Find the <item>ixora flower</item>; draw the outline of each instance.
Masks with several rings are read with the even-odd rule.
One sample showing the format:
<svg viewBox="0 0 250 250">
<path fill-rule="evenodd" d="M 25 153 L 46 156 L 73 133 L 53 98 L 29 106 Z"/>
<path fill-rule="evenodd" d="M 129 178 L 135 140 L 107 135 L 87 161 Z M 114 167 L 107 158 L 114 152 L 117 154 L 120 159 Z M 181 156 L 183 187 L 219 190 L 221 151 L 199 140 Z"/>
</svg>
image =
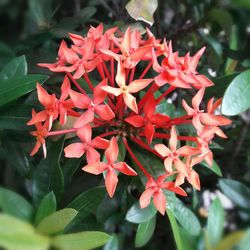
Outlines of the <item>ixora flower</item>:
<svg viewBox="0 0 250 250">
<path fill-rule="evenodd" d="M 32 119 L 26 124 L 37 127 L 31 134 L 36 138 L 36 143 L 30 155 L 36 154 L 41 146 L 46 158 L 46 146 L 45 142 L 50 136 L 70 134 L 76 137 L 75 141 L 69 143 L 66 136 L 66 144 L 64 149 L 65 157 L 72 158 L 81 158 L 84 165 L 81 170 L 96 175 L 103 174 L 107 191 L 110 197 L 114 197 L 119 175 L 135 176 L 140 175 L 142 180 L 147 180 L 145 189 L 140 198 L 140 204 L 143 209 L 153 200 L 155 207 L 161 214 L 165 213 L 167 200 L 165 194 L 165 190 L 184 196 L 188 194 L 181 187 L 186 181 L 196 189 L 200 191 L 201 186 L 198 169 L 203 166 L 199 163 L 204 161 L 211 166 L 213 162 L 213 153 L 209 146 L 216 137 L 227 138 L 220 126 L 228 126 L 232 121 L 218 113 L 222 99 L 211 98 L 206 105 L 204 97 L 207 88 L 214 84 L 204 75 L 199 73 L 198 68 L 199 61 L 206 48 L 200 49 L 197 53 L 191 56 L 189 52 L 180 57 L 178 52 L 173 50 L 172 42 L 158 40 L 147 28 L 146 37 L 142 36 L 139 31 L 128 27 L 124 33 L 116 27 L 111 28 L 105 31 L 102 23 L 96 27 L 91 27 L 85 36 L 70 33 L 71 44 L 61 41 L 56 61 L 51 63 L 42 63 L 38 65 L 56 73 L 65 74 L 61 87 L 60 96 L 37 83 L 38 100 L 42 104 L 39 111 L 32 110 Z M 166 98 L 175 91 L 180 89 L 196 93 L 191 100 L 182 100 L 182 105 L 187 114 L 175 117 L 166 115 L 161 106 L 166 104 Z M 135 152 L 139 148 L 148 152 L 147 157 L 158 157 L 163 161 L 161 166 L 144 166 Z M 188 130 L 182 130 L 184 125 L 192 128 L 192 135 L 186 134 Z M 53 125 L 58 122 L 62 126 L 62 130 L 55 130 Z M 158 175 L 152 174 L 160 171 L 153 171 L 155 167 L 162 169 Z M 68 118 L 73 116 L 76 122 L 70 122 Z M 123 145 L 123 150 L 119 150 L 118 142 Z M 128 165 L 137 167 L 136 171 Z M 206 107 L 205 111 L 199 107 Z"/>
</svg>

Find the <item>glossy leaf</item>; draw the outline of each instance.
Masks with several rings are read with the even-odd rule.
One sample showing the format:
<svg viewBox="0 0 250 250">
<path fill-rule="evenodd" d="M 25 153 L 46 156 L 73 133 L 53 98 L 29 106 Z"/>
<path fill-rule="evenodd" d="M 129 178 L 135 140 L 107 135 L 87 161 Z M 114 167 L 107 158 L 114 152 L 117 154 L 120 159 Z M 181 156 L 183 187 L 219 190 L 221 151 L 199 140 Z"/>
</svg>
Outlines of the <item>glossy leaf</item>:
<svg viewBox="0 0 250 250">
<path fill-rule="evenodd" d="M 0 80 L 0 106 L 5 104 L 18 98 L 30 92 L 36 88 L 36 84 L 37 82 L 42 83 L 49 77 L 42 75 L 25 75 L 27 76 L 16 77 L 9 79 L 4 80 Z"/>
<path fill-rule="evenodd" d="M 145 222 L 154 217 L 157 211 L 152 203 L 147 207 L 143 209 L 141 209 L 139 203 L 136 203 L 129 209 L 126 215 L 126 220 L 132 223 L 140 224 L 141 223 Z"/>
<path fill-rule="evenodd" d="M 113 234 L 109 240 L 105 245 L 103 248 L 103 250 L 119 250 L 119 239 L 117 234 Z"/>
<path fill-rule="evenodd" d="M 214 161 L 213 160 L 213 165 L 211 167 L 204 161 L 200 163 L 202 164 L 200 165 L 204 166 L 216 174 L 221 177 L 222 175 L 221 169 L 220 168 L 216 162 Z"/>
<path fill-rule="evenodd" d="M 246 70 L 234 78 L 232 82 L 230 84 L 226 91 L 222 101 L 222 113 L 225 115 L 236 115 L 241 113 L 250 108 L 250 97 L 249 99 L 250 93 L 250 70 Z"/>
<path fill-rule="evenodd" d="M 17 57 L 10 61 L 0 72 L 0 79 L 3 80 L 11 78 L 16 77 L 22 76 L 27 74 L 27 64 L 24 54 L 23 56 Z"/>
<path fill-rule="evenodd" d="M 184 248 L 181 237 L 180 232 L 180 230 L 174 215 L 171 210 L 167 209 L 167 213 L 171 226 L 175 241 L 177 248 L 177 250 L 184 250 Z"/>
<path fill-rule="evenodd" d="M 56 248 L 60 249 L 61 250 L 73 250 L 71 249 L 78 250 L 90 250 L 101 246 L 105 244 L 110 238 L 111 237 L 107 234 L 102 232 L 94 231 L 85 231 L 87 232 L 76 233 L 57 236 L 52 239 L 52 245 Z"/>
<path fill-rule="evenodd" d="M 156 221 L 156 216 L 153 217 L 147 221 L 138 225 L 138 228 L 136 233 L 135 242 L 135 247 L 142 247 L 145 245 L 146 245 L 153 235 L 155 229 Z"/>
<path fill-rule="evenodd" d="M 52 145 L 48 152 L 46 159 L 42 159 L 39 163 L 37 168 L 34 173 L 33 178 L 33 183 L 32 190 L 34 203 L 38 206 L 45 195 L 51 191 L 53 191 L 58 201 L 64 189 L 64 181 L 61 168 L 59 162 L 63 147 L 64 139 L 63 137 L 56 142 Z"/>
<path fill-rule="evenodd" d="M 200 222 L 199 221 L 193 212 L 188 208 L 177 198 L 176 198 L 172 200 L 167 197 L 167 208 L 171 210 L 177 220 L 185 230 L 189 232 L 190 234 L 195 236 L 199 234 L 201 230 Z"/>
<path fill-rule="evenodd" d="M 47 237 L 40 235 L 36 233 L 34 228 L 31 225 L 11 216 L 3 214 L 0 214 L 0 246 L 1 246 L 9 250 L 47 250 L 49 246 L 49 240 Z"/>
<path fill-rule="evenodd" d="M 225 217 L 225 213 L 219 198 L 215 198 L 209 209 L 209 214 L 207 224 L 207 231 L 209 244 L 212 246 L 215 246 L 220 240 L 222 236 L 224 227 Z"/>
<path fill-rule="evenodd" d="M 57 233 L 63 231 L 68 224 L 72 221 L 77 214 L 78 212 L 74 209 L 70 208 L 67 208 L 60 210 L 53 213 L 44 218 L 38 225 L 37 227 L 37 231 L 43 234 L 44 234 L 48 235 Z"/>
<path fill-rule="evenodd" d="M 248 250 L 248 249 L 250 245 L 250 229 L 248 229 L 245 233 L 243 237 L 240 241 L 238 245 L 237 250 Z"/>
<path fill-rule="evenodd" d="M 130 1 L 126 6 L 126 8 L 128 12 L 131 17 L 138 21 L 138 20 L 143 21 L 151 25 L 155 22 L 154 21 L 153 15 L 156 10 L 158 6 L 158 1 L 156 0 L 130 0 Z"/>
<path fill-rule="evenodd" d="M 232 201 L 237 205 L 243 208 L 248 209 L 250 208 L 250 199 L 249 201 L 250 193 L 250 188 L 248 187 L 244 184 L 238 181 L 233 180 L 229 179 L 222 179 L 219 181 L 219 185 L 223 193 Z"/>
<path fill-rule="evenodd" d="M 32 217 L 33 217 L 34 209 L 30 203 L 28 201 L 18 194 L 10 190 L 4 188 L 0 188 L 0 207 L 4 213 L 6 213 L 27 221 L 31 221 Z"/>
<path fill-rule="evenodd" d="M 35 223 L 36 225 L 40 223 L 43 219 L 52 213 L 56 211 L 57 204 L 56 203 L 56 198 L 52 190 L 51 192 L 46 195 L 42 200 L 37 210 L 35 218 Z"/>
</svg>

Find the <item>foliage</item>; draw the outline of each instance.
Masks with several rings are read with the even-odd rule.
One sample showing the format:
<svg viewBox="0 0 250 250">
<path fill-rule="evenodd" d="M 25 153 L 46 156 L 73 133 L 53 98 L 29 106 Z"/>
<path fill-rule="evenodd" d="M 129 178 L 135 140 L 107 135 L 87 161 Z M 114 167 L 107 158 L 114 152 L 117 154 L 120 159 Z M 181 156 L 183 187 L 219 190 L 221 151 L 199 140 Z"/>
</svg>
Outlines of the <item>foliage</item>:
<svg viewBox="0 0 250 250">
<path fill-rule="evenodd" d="M 138 1 L 117 0 L 71 1 L 49 0 L 44 1 L 32 0 L 6 0 L 0 2 L 0 18 L 1 22 L 0 41 L 0 157 L 2 169 L 0 179 L 0 246 L 9 249 L 47 249 L 51 247 L 62 249 L 132 249 L 141 247 L 143 249 L 219 249 L 247 250 L 249 245 L 249 233 L 250 211 L 249 207 L 250 168 L 249 147 L 250 143 L 249 130 L 250 119 L 249 110 L 249 70 L 250 66 L 249 33 L 249 24 L 250 6 L 249 1 L 224 0 L 146 1 L 137 8 Z M 47 152 L 46 160 L 40 151 L 34 158 L 29 155 L 35 142 L 29 133 L 31 128 L 25 124 L 31 119 L 31 109 L 42 110 L 35 90 L 37 81 L 51 92 L 60 93 L 60 84 L 63 80 L 63 75 L 54 73 L 37 66 L 40 62 L 54 62 L 62 38 L 69 44 L 68 33 L 86 34 L 90 26 L 97 27 L 100 23 L 104 24 L 105 30 L 116 25 L 124 32 L 128 26 L 139 28 L 143 34 L 152 23 L 150 30 L 159 38 L 172 41 L 174 51 L 179 51 L 179 56 L 184 56 L 188 50 L 192 56 L 202 47 L 207 47 L 197 69 L 216 84 L 207 90 L 201 105 L 202 109 L 209 98 L 223 96 L 221 112 L 225 115 L 231 115 L 232 124 L 224 127 L 228 140 L 216 139 L 210 146 L 214 153 L 214 161 L 211 168 L 205 162 L 195 168 L 200 176 L 201 192 L 184 185 L 188 197 L 177 198 L 173 194 L 166 192 L 167 214 L 165 218 L 157 212 L 152 202 L 148 207 L 141 209 L 137 201 L 143 191 L 146 179 L 132 160 L 131 165 L 138 173 L 138 177 L 130 178 L 119 174 L 119 184 L 112 200 L 106 193 L 101 176 L 90 176 L 80 169 L 86 165 L 86 159 L 66 159 L 61 153 L 66 141 L 75 142 L 70 133 L 65 137 L 56 136 L 46 142 Z M 166 102 L 158 106 L 156 111 L 172 117 L 183 116 L 182 99 L 189 100 L 196 92 L 180 90 L 169 95 Z M 131 149 L 150 174 L 159 175 L 163 167 L 162 161 L 152 155 L 133 141 Z M 118 141 L 120 154 L 118 158 L 121 162 L 129 160 L 122 142 Z M 188 126 L 180 125 L 178 133 L 194 136 L 194 131 Z M 72 118 L 63 129 L 67 129 L 75 122 Z M 150 69 L 148 77 L 155 77 L 154 72 Z M 55 124 L 55 129 L 62 129 L 59 124 Z M 154 98 L 158 98 L 161 92 L 156 92 Z M 163 85 L 162 92 L 167 90 Z"/>
</svg>

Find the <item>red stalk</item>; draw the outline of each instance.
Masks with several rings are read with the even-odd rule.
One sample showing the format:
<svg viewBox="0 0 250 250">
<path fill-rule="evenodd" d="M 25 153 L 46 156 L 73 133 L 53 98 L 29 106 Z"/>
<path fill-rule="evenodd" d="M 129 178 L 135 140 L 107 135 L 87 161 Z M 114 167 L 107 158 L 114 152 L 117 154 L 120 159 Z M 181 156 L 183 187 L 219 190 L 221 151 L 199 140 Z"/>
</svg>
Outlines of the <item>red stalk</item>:
<svg viewBox="0 0 250 250">
<path fill-rule="evenodd" d="M 149 172 L 145 169 L 135 155 L 132 151 L 127 142 L 127 140 L 124 136 L 123 138 L 123 141 L 126 148 L 126 149 L 130 155 L 131 157 L 137 165 L 145 175 L 147 178 L 151 178 L 151 176 Z"/>
<path fill-rule="evenodd" d="M 117 130 L 113 130 L 115 131 L 110 131 L 102 134 L 98 136 L 100 137 L 104 137 L 112 135 L 114 135 L 118 134 L 119 131 Z"/>
<path fill-rule="evenodd" d="M 86 93 L 78 83 L 69 72 L 66 72 L 67 76 L 69 77 L 72 82 L 76 87 L 82 94 L 86 95 Z"/>
<path fill-rule="evenodd" d="M 92 90 L 93 92 L 94 88 L 91 81 L 88 76 L 87 73 L 83 73 L 85 74 L 83 75 L 85 80 L 87 83 L 90 89 L 91 90 Z"/>
<path fill-rule="evenodd" d="M 149 96 L 157 90 L 158 90 L 159 86 L 157 86 L 157 85 L 153 83 L 149 89 L 139 102 L 138 105 L 139 109 L 141 109 Z"/>
<path fill-rule="evenodd" d="M 150 68 L 151 68 L 153 64 L 152 61 L 150 62 L 149 63 L 143 71 L 139 78 L 137 79 L 142 79 L 146 74 Z"/>
<path fill-rule="evenodd" d="M 103 70 L 102 64 L 98 64 L 97 67 L 99 73 L 103 81 L 105 78 L 106 78 Z"/>
<path fill-rule="evenodd" d="M 177 136 L 177 139 L 180 140 L 188 141 L 192 141 L 196 142 L 197 140 L 197 138 L 196 137 L 186 136 Z M 156 138 L 164 138 L 169 139 L 170 137 L 170 135 L 169 134 L 155 133 L 154 136 Z"/>
<path fill-rule="evenodd" d="M 108 77 L 110 84 L 112 81 L 111 76 L 107 67 L 104 61 L 102 62 L 102 66 L 106 75 Z"/>
<path fill-rule="evenodd" d="M 129 83 L 131 83 L 133 80 L 135 72 L 136 66 L 133 68 L 132 69 L 130 75 Z"/>
<path fill-rule="evenodd" d="M 155 104 L 156 102 L 156 105 L 160 103 L 162 99 L 175 90 L 177 88 L 174 86 L 170 86 L 161 96 L 157 98 Z"/>
<path fill-rule="evenodd" d="M 51 131 L 47 133 L 47 136 L 52 136 L 65 134 L 72 133 L 76 132 L 78 129 L 79 128 L 71 128 L 73 129 L 61 130 L 55 131 Z"/>
</svg>

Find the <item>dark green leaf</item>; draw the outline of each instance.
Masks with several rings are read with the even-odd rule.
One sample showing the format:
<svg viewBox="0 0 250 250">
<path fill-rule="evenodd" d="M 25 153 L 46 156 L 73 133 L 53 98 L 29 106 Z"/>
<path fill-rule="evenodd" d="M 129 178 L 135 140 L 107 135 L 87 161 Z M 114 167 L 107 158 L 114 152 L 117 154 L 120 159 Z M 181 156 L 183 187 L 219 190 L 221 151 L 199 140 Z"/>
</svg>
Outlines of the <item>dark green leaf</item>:
<svg viewBox="0 0 250 250">
<path fill-rule="evenodd" d="M 78 212 L 74 209 L 70 208 L 66 208 L 61 210 L 60 210 L 53 213 L 44 218 L 38 225 L 37 227 L 37 231 L 43 234 L 48 235 L 57 233 L 63 231 L 68 224 L 72 221 L 77 214 Z"/>
<path fill-rule="evenodd" d="M 11 59 L 15 57 L 15 54 L 11 48 L 6 44 L 2 42 L 0 42 L 0 56 L 1 54 L 0 61 L 0 67 L 2 67 L 6 65 L 6 63 L 8 63 Z"/>
<path fill-rule="evenodd" d="M 3 211 L 4 212 L 8 214 L 12 215 L 16 217 L 30 222 L 33 216 L 34 210 L 31 204 L 18 194 L 10 190 L 4 188 L 0 188 L 0 206 Z"/>
<path fill-rule="evenodd" d="M 213 165 L 211 167 L 204 161 L 200 163 L 202 164 L 201 165 L 205 166 L 207 168 L 212 171 L 216 174 L 221 177 L 222 175 L 221 169 L 220 168 L 216 162 L 214 161 L 213 160 Z"/>
<path fill-rule="evenodd" d="M 0 128 L 3 129 L 20 130 L 25 131 L 27 131 L 31 128 L 25 124 L 31 119 L 31 111 L 32 107 L 28 105 L 24 105 L 23 103 L 23 105 L 8 107 L 3 106 L 2 110 L 0 112 Z"/>
<path fill-rule="evenodd" d="M 56 203 L 56 198 L 52 190 L 51 192 L 46 195 L 42 200 L 37 210 L 35 218 L 35 225 L 37 225 L 46 217 L 52 213 L 56 211 L 57 204 Z"/>
<path fill-rule="evenodd" d="M 71 222 L 74 224 L 79 221 L 80 221 L 90 215 L 93 211 L 99 204 L 103 199 L 106 192 L 105 188 L 103 187 L 95 187 L 93 188 L 88 190 L 82 193 L 78 196 L 71 202 L 66 206 L 77 210 L 79 212 L 74 221 Z"/>
<path fill-rule="evenodd" d="M 0 246 L 4 247 L 5 249 L 12 250 L 47 250 L 49 246 L 49 240 L 47 237 L 40 235 L 36 233 L 34 228 L 29 224 L 8 215 L 0 214 Z"/>
<path fill-rule="evenodd" d="M 137 224 L 145 222 L 154 217 L 157 211 L 152 203 L 147 207 L 143 209 L 141 209 L 139 203 L 136 203 L 129 209 L 126 215 L 126 220 L 132 223 L 136 223 Z"/>
<path fill-rule="evenodd" d="M 167 115 L 171 117 L 174 117 L 175 107 L 173 104 L 169 103 L 168 103 L 165 101 L 163 102 L 158 105 L 157 105 L 156 109 L 156 113 L 157 111 L 158 113 Z"/>
<path fill-rule="evenodd" d="M 209 209 L 209 214 L 207 224 L 208 241 L 211 246 L 215 246 L 220 240 L 222 236 L 223 232 L 225 219 L 225 215 L 224 210 L 220 201 L 219 198 L 215 198 Z"/>
<path fill-rule="evenodd" d="M 51 191 L 53 191 L 58 201 L 63 193 L 64 187 L 64 181 L 61 168 L 59 162 L 63 147 L 64 141 L 63 137 L 56 142 L 49 148 L 47 157 L 39 162 L 38 166 L 34 173 L 32 190 L 34 203 L 38 206 L 45 195 Z"/>
<path fill-rule="evenodd" d="M 193 212 L 188 208 L 177 198 L 173 199 L 169 199 L 169 197 L 167 197 L 168 202 L 167 203 L 167 207 L 172 211 L 174 215 L 177 220 L 185 230 L 189 232 L 190 234 L 195 236 L 199 234 L 201 230 L 201 227 L 199 221 Z"/>
<path fill-rule="evenodd" d="M 15 58 L 8 63 L 1 71 L 0 74 L 0 78 L 1 80 L 10 79 L 10 78 L 23 76 L 27 74 L 27 63 L 24 55 L 16 58 Z"/>
<path fill-rule="evenodd" d="M 135 247 L 142 247 L 145 245 L 146 245 L 153 235 L 155 229 L 156 221 L 156 216 L 153 217 L 147 221 L 138 225 L 138 228 L 136 233 L 135 242 Z"/>
<path fill-rule="evenodd" d="M 226 91 L 222 101 L 222 113 L 226 115 L 236 115 L 241 113 L 250 108 L 250 97 L 249 99 L 250 93 L 250 70 L 246 70 L 234 78 L 232 82 L 230 84 Z"/>
<path fill-rule="evenodd" d="M 57 236 L 52 239 L 52 245 L 57 248 L 61 250 L 90 250 L 101 246 L 105 244 L 110 238 L 111 237 L 107 234 L 102 232 L 94 231 L 89 231 L 91 232 L 85 231 L 87 232 L 82 232 L 73 234 L 69 234 Z"/>
<path fill-rule="evenodd" d="M 71 182 L 72 177 L 79 167 L 81 160 L 80 158 L 70 158 L 72 159 L 67 159 L 63 166 L 62 165 L 62 169 L 64 178 L 65 187 L 68 183 L 69 185 Z"/>
<path fill-rule="evenodd" d="M 250 188 L 249 188 L 241 182 L 229 179 L 221 179 L 219 182 L 220 187 L 223 193 L 231 200 L 237 205 L 243 208 L 249 209 L 250 207 L 250 199 L 249 201 L 250 193 Z"/>
<path fill-rule="evenodd" d="M 0 81 L 0 105 L 3 105 L 24 95 L 30 92 L 36 88 L 36 84 L 37 82 L 42 83 L 49 77 L 42 75 L 25 75 L 27 76 L 16 77 L 9 79 Z"/>
</svg>

